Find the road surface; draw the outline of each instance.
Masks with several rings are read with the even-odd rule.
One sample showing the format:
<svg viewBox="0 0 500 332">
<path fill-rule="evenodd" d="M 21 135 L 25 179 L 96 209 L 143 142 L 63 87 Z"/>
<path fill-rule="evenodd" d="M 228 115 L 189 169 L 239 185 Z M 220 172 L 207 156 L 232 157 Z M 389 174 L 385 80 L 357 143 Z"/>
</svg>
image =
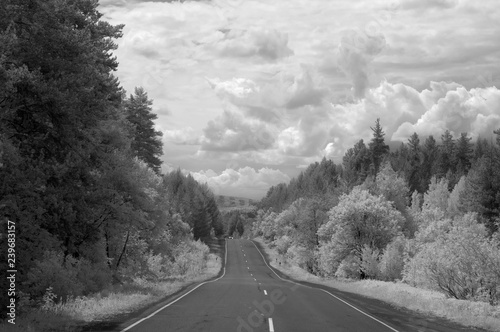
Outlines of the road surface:
<svg viewBox="0 0 500 332">
<path fill-rule="evenodd" d="M 207 282 L 190 289 L 151 313 L 127 323 L 120 331 L 124 332 L 191 331 L 216 332 L 230 331 L 243 332 L 264 331 L 268 332 L 319 331 L 337 332 L 348 331 L 352 332 L 437 331 L 467 331 L 456 326 L 447 326 L 446 322 L 434 322 L 430 325 L 421 318 L 415 318 L 403 311 L 394 309 L 386 304 L 360 297 L 347 300 L 333 290 L 327 288 L 321 289 L 284 280 L 268 266 L 262 254 L 251 240 L 228 239 L 226 243 L 225 271 L 221 277 L 213 281 Z"/>
</svg>

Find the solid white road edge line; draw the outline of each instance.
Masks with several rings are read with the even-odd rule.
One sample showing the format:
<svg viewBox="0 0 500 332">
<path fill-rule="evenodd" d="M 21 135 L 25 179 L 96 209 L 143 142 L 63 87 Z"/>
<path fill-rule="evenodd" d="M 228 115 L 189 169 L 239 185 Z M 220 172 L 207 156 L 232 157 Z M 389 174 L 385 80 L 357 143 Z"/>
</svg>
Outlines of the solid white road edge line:
<svg viewBox="0 0 500 332">
<path fill-rule="evenodd" d="M 269 330 L 270 332 L 274 332 L 274 327 L 272 318 L 268 318 L 269 326 Z"/>
<path fill-rule="evenodd" d="M 136 326 L 142 322 L 152 317 L 164 309 L 175 303 L 195 290 L 205 284 L 215 282 L 219 280 L 224 277 L 226 272 L 227 256 L 227 239 L 225 242 L 225 260 L 224 265 L 223 272 L 222 276 L 214 280 L 204 282 L 198 285 L 186 293 L 169 303 L 165 305 L 148 316 L 143 318 L 131 325 L 120 331 L 120 332 L 124 332 L 127 331 Z"/>
<path fill-rule="evenodd" d="M 284 279 L 279 276 L 268 264 L 266 260 L 263 255 L 254 242 L 254 241 L 250 240 L 254 245 L 263 259 L 267 267 L 280 279 L 284 281 L 292 283 L 303 287 L 320 290 L 328 294 L 338 300 L 349 306 L 357 311 L 370 318 L 376 321 L 390 329 L 395 332 L 400 332 L 392 327 L 376 318 L 352 305 L 344 300 L 327 291 L 320 288 L 317 288 L 300 284 L 293 281 Z"/>
</svg>

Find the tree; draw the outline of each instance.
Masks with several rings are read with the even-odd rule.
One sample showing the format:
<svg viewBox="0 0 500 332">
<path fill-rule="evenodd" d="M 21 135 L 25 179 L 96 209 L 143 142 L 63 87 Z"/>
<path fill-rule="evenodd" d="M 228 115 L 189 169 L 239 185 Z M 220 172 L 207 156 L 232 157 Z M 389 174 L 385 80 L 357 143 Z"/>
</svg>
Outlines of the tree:
<svg viewBox="0 0 500 332">
<path fill-rule="evenodd" d="M 496 291 L 500 281 L 500 258 L 499 243 L 494 239 L 488 240 L 486 228 L 477 222 L 477 216 L 473 214 L 467 214 L 462 217 L 458 218 L 447 224 L 445 228 L 437 232 L 435 240 L 425 245 L 405 266 L 404 280 L 419 286 L 430 287 L 441 291 L 449 296 L 457 299 L 480 300 L 485 300 L 493 304 L 498 303 L 499 297 Z"/>
<path fill-rule="evenodd" d="M 433 177 L 430 182 L 429 188 L 424 195 L 424 200 L 422 210 L 431 210 L 436 209 L 444 213 L 447 209 L 448 205 L 448 201 L 450 194 L 448 190 L 448 181 L 443 178 L 439 180 L 435 177 Z"/>
<path fill-rule="evenodd" d="M 420 192 L 423 193 L 427 190 L 432 176 L 436 175 L 438 166 L 437 161 L 439 158 L 439 150 L 436 141 L 432 135 L 425 140 L 422 150 L 423 158 L 420 175 L 421 175 L 420 182 Z"/>
<path fill-rule="evenodd" d="M 361 260 L 362 256 L 362 252 L 365 245 L 375 249 L 383 250 L 392 239 L 399 234 L 404 221 L 403 216 L 386 200 L 381 196 L 373 196 L 368 191 L 354 188 L 350 194 L 342 196 L 338 205 L 332 208 L 329 212 L 329 220 L 318 231 L 321 241 L 321 246 L 331 247 L 335 247 L 336 257 L 338 263 L 350 255 L 354 255 Z M 322 259 L 329 259 L 324 255 Z"/>
<path fill-rule="evenodd" d="M 355 185 L 361 184 L 366 178 L 368 174 L 370 165 L 370 153 L 362 139 L 356 143 L 354 147 L 349 149 L 346 153 L 343 158 L 343 178 L 347 183 L 348 187 L 351 188 Z"/>
<path fill-rule="evenodd" d="M 377 175 L 380 165 L 383 160 L 384 156 L 389 152 L 389 146 L 384 142 L 384 138 L 385 134 L 382 129 L 379 118 L 378 117 L 375 123 L 375 127 L 369 127 L 373 132 L 373 138 L 369 144 L 369 148 L 372 164 L 374 168 L 372 175 Z"/>
<path fill-rule="evenodd" d="M 438 163 L 438 177 L 445 177 L 449 172 L 454 173 L 457 166 L 454 164 L 455 148 L 455 143 L 452 135 L 449 130 L 446 130 L 444 134 L 441 137 L 442 143 L 439 149 L 440 151 Z"/>
<path fill-rule="evenodd" d="M 151 111 L 152 101 L 148 99 L 147 93 L 141 87 L 137 87 L 134 94 L 129 97 L 125 104 L 125 110 L 127 115 L 127 119 L 133 126 L 133 139 L 131 145 L 132 150 L 137 157 L 145 162 L 152 169 L 159 173 L 162 162 L 159 158 L 162 154 L 162 142 L 161 140 L 162 132 L 155 130 L 153 120 L 157 119 L 157 115 Z"/>
<path fill-rule="evenodd" d="M 498 161 L 492 158 L 492 156 L 486 155 L 480 159 L 473 165 L 468 174 L 465 181 L 465 189 L 460 193 L 459 204 L 464 212 L 477 212 L 482 220 L 491 232 L 497 231 L 498 223 L 498 217 L 500 213 L 500 166 Z"/>
<path fill-rule="evenodd" d="M 392 202 L 394 206 L 405 218 L 405 222 L 402 226 L 402 230 L 404 234 L 411 237 L 415 231 L 416 228 L 410 215 L 407 211 L 408 201 L 410 191 L 406 183 L 403 178 L 399 177 L 392 167 L 390 162 L 388 161 L 384 163 L 375 180 L 375 185 L 372 191 L 376 195 L 382 195 L 387 201 Z"/>
<path fill-rule="evenodd" d="M 408 182 L 410 189 L 413 193 L 414 190 L 422 191 L 420 177 L 421 168 L 422 164 L 422 154 L 420 146 L 420 140 L 416 132 L 408 139 L 408 162 L 405 171 L 406 178 Z"/>
<path fill-rule="evenodd" d="M 471 166 L 471 161 L 473 154 L 473 145 L 471 142 L 472 138 L 467 136 L 467 133 L 461 133 L 460 137 L 456 143 L 456 152 L 454 160 L 457 164 L 457 173 L 456 175 L 459 179 L 462 175 L 466 175 L 469 170 Z"/>
</svg>

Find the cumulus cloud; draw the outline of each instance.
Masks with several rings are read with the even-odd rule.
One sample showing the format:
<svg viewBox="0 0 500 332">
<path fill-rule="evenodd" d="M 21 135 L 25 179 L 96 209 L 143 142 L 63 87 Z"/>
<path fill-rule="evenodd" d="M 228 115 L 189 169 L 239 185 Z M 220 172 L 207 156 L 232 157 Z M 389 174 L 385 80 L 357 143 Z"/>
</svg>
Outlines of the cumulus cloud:
<svg viewBox="0 0 500 332">
<path fill-rule="evenodd" d="M 200 135 L 191 127 L 184 127 L 186 128 L 179 129 L 167 130 L 163 130 L 163 140 L 169 142 L 176 144 L 185 145 L 196 145 L 200 144 Z"/>
<path fill-rule="evenodd" d="M 288 95 L 289 96 L 285 106 L 288 108 L 296 108 L 301 107 L 307 105 L 311 105 L 316 106 L 321 104 L 328 91 L 326 88 L 317 85 L 314 81 L 311 72 L 303 65 L 301 72 L 296 76 L 295 76 L 293 84 L 287 89 Z"/>
<path fill-rule="evenodd" d="M 206 183 L 216 194 L 221 194 L 239 196 L 253 196 L 249 198 L 260 198 L 267 190 L 270 186 L 290 181 L 290 177 L 284 173 L 277 169 L 263 168 L 257 170 L 247 166 L 237 170 L 229 168 L 218 174 L 212 170 L 193 172 L 190 173 L 196 180 L 202 183 Z"/>
<path fill-rule="evenodd" d="M 377 54 L 381 52 L 385 46 L 386 42 L 383 35 L 370 35 L 356 30 L 352 30 L 345 33 L 341 40 L 339 47 L 339 52 L 338 65 L 353 83 L 354 95 L 357 99 L 364 97 L 366 91 L 369 86 L 369 65 L 373 60 Z"/>
<path fill-rule="evenodd" d="M 226 110 L 214 120 L 210 121 L 204 131 L 204 135 L 201 141 L 202 145 L 200 149 L 208 151 L 218 151 L 229 152 L 234 151 L 257 150 L 265 149 L 271 147 L 274 142 L 274 137 L 271 128 L 261 121 L 254 119 L 247 119 L 238 113 Z"/>
<path fill-rule="evenodd" d="M 260 89 L 255 82 L 249 79 L 241 78 L 234 78 L 231 80 L 226 81 L 222 81 L 218 78 L 210 79 L 207 78 L 207 80 L 214 91 L 219 98 L 223 99 L 227 99 L 234 103 L 238 103 L 238 100 L 248 99 L 250 97 L 258 93 Z"/>
<path fill-rule="evenodd" d="M 295 72 L 291 71 L 280 71 L 276 74 L 268 75 L 267 79 L 259 85 L 253 80 L 246 78 L 234 78 L 230 80 L 223 81 L 218 78 L 207 78 L 208 83 L 218 97 L 224 102 L 228 102 L 235 106 L 247 116 L 258 118 L 267 122 L 275 122 L 281 118 L 286 117 L 288 110 L 292 110 L 307 106 L 318 106 L 324 103 L 329 91 L 325 83 L 318 78 L 318 74 L 308 66 L 302 65 Z"/>
<path fill-rule="evenodd" d="M 435 102 L 417 121 L 402 123 L 392 136 L 392 140 L 402 140 L 408 137 L 414 132 L 424 135 L 433 135 L 438 138 L 445 130 L 449 130 L 455 137 L 461 133 L 466 132 L 475 139 L 479 136 L 488 137 L 492 135 L 492 131 L 500 127 L 500 92 L 496 87 L 484 88 L 477 88 L 469 90 L 460 86 L 446 92 L 446 94 Z"/>
<path fill-rule="evenodd" d="M 327 7 L 322 1 L 312 1 L 306 7 L 298 0 L 268 2 L 251 0 L 240 2 L 238 6 L 227 6 L 226 0 L 158 2 L 135 0 L 102 0 L 100 8 L 112 24 L 126 23 L 116 54 L 120 63 L 117 74 L 125 90 L 132 91 L 136 85 L 144 86 L 157 108 L 172 110 L 168 117 L 160 113 L 157 123 L 169 131 L 164 131 L 165 160 L 187 169 L 198 169 L 201 161 L 206 168 L 222 170 L 227 159 L 250 165 L 257 169 L 264 165 L 283 170 L 305 165 L 325 155 L 340 162 L 344 152 L 360 139 L 369 140 L 375 119 L 380 118 L 388 139 L 404 140 L 415 131 L 422 135 L 433 134 L 438 138 L 446 126 L 456 135 L 463 131 L 484 136 L 499 126 L 498 91 L 490 86 L 499 87 L 498 7 L 497 0 L 485 0 L 480 2 L 452 0 L 402 0 L 388 11 L 386 2 L 341 0 Z"/>
<path fill-rule="evenodd" d="M 288 46 L 288 35 L 280 32 L 275 29 L 266 29 L 258 27 L 247 29 L 237 29 L 223 30 L 224 36 L 214 46 L 221 56 L 236 57 L 250 57 L 255 56 L 272 61 L 292 55 L 293 51 Z"/>
<path fill-rule="evenodd" d="M 366 141 L 371 140 L 372 134 L 370 129 L 376 118 L 380 118 L 385 133 L 387 141 L 405 141 L 415 132 L 424 137 L 432 135 L 436 138 L 440 137 L 447 128 L 456 137 L 466 131 L 472 138 L 483 137 L 490 137 L 493 130 L 500 127 L 500 92 L 496 87 L 468 89 L 458 84 L 442 82 L 431 82 L 430 88 L 420 91 L 403 84 L 392 84 L 384 81 L 377 88 L 369 89 L 366 94 L 366 98 L 353 103 L 339 104 L 332 104 L 333 117 L 336 121 L 331 125 L 327 144 L 323 153 L 339 161 L 346 150 L 354 145 L 357 140 L 362 139 Z"/>
</svg>

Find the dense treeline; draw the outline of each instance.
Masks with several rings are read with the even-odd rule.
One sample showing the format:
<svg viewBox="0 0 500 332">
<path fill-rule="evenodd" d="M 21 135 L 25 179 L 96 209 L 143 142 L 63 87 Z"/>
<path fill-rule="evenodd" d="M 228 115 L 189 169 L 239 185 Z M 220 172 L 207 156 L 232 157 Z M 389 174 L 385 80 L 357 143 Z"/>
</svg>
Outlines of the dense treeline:
<svg viewBox="0 0 500 332">
<path fill-rule="evenodd" d="M 444 132 L 439 143 L 430 135 L 422 144 L 416 132 L 395 151 L 391 152 L 385 142 L 381 125 L 378 119 L 373 129 L 373 137 L 368 146 L 361 140 L 346 152 L 341 166 L 325 159 L 312 165 L 289 183 L 272 187 L 262 201 L 253 226 L 254 235 L 261 236 L 278 250 L 287 259 L 315 274 L 333 277 L 356 278 L 374 278 L 384 280 L 400 280 L 421 287 L 439 290 L 452 297 L 482 301 L 498 304 L 500 297 L 500 233 L 498 229 L 500 221 L 500 130 L 495 130 L 496 142 L 479 138 L 474 144 L 466 132 L 455 138 L 448 130 Z"/>
<path fill-rule="evenodd" d="M 120 37 L 122 26 L 113 26 L 101 20 L 97 0 L 5 0 L 0 6 L 0 209 L 4 239 L 7 218 L 16 224 L 16 262 L 19 303 L 35 304 L 49 287 L 61 298 L 97 292 L 112 283 L 139 276 L 151 278 L 184 274 L 194 267 L 201 268 L 209 248 L 195 240 L 221 233 L 219 215 L 213 196 L 207 188 L 178 172 L 162 176 L 160 157 L 162 153 L 161 132 L 154 130 L 154 115 L 146 92 L 139 87 L 128 98 L 112 72 L 119 66 L 112 52 L 117 47 L 113 40 Z M 2 240 L 2 252 L 6 253 L 6 241 Z M 7 269 L 2 259 L 2 272 Z M 1 289 L 6 289 L 3 277 Z"/>
<path fill-rule="evenodd" d="M 246 208 L 242 209 L 232 209 L 228 211 L 222 211 L 221 214 L 222 219 L 223 229 L 225 236 L 238 238 L 243 237 L 249 235 L 254 220 L 256 215 L 255 208 Z"/>
</svg>

